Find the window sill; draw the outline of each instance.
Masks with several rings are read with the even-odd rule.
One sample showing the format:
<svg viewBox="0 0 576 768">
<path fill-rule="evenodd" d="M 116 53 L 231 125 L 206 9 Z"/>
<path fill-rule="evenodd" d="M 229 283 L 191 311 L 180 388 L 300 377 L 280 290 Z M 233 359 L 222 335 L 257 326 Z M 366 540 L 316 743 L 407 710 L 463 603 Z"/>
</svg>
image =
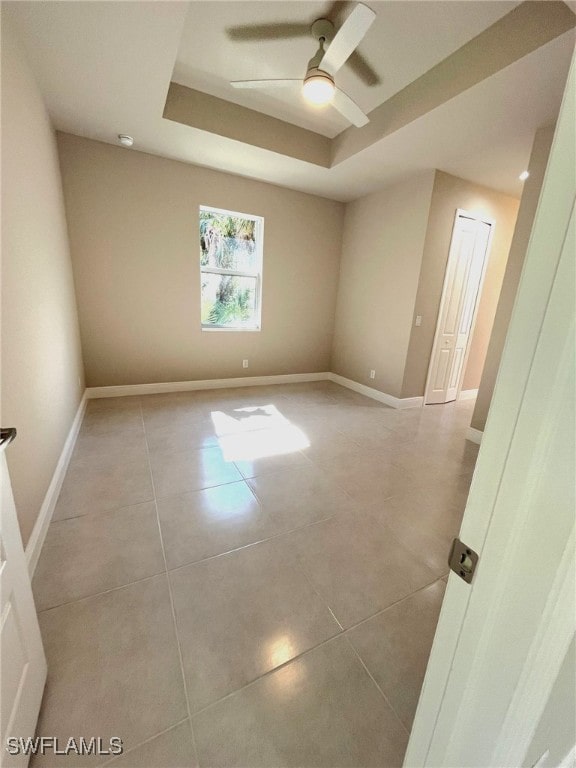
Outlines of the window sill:
<svg viewBox="0 0 576 768">
<path fill-rule="evenodd" d="M 208 332 L 210 333 L 215 332 L 219 332 L 252 333 L 261 331 L 261 327 L 253 328 L 237 328 L 215 327 L 208 327 L 202 326 L 201 329 L 202 332 Z"/>
</svg>

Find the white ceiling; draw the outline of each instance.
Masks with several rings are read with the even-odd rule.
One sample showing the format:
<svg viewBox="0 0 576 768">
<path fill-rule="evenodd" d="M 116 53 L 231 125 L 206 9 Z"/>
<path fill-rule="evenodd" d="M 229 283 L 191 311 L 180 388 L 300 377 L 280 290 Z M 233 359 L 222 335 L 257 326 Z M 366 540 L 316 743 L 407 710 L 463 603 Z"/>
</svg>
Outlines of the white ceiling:
<svg viewBox="0 0 576 768">
<path fill-rule="evenodd" d="M 427 168 L 436 168 L 518 197 L 521 193 L 522 185 L 518 178 L 519 173 L 527 167 L 536 128 L 553 122 L 557 115 L 574 44 L 574 35 L 566 34 L 432 111 L 398 131 L 342 163 L 342 176 L 348 179 L 350 199 L 378 188 L 383 177 L 388 184 L 408 174 Z M 341 166 L 336 166 L 331 172 L 336 183 Z M 356 181 L 361 172 L 362 182 Z"/>
<path fill-rule="evenodd" d="M 517 175 L 527 164 L 534 130 L 556 118 L 574 42 L 570 31 L 334 168 L 323 168 L 161 118 L 175 63 L 177 80 L 222 97 L 228 78 L 267 76 L 259 67 L 274 67 L 274 76 L 293 74 L 275 69 L 291 65 L 292 51 L 303 57 L 303 67 L 310 56 L 307 40 L 284 41 L 269 54 L 247 42 L 231 44 L 224 32 L 230 25 L 276 19 L 314 19 L 330 6 L 320 3 L 241 2 L 192 2 L 176 2 L 67 2 L 3 2 L 3 12 L 15 22 L 57 129 L 115 144 L 118 132 L 135 136 L 135 149 L 250 177 L 341 200 L 349 200 L 421 169 L 438 168 L 517 196 L 522 191 Z M 381 85 L 371 89 L 361 84 L 353 73 L 342 70 L 342 83 L 367 110 L 468 40 L 514 5 L 495 2 L 369 2 L 378 11 L 373 40 L 366 36 L 361 52 L 384 79 Z M 298 105 L 261 108 L 287 110 L 291 116 L 272 113 L 303 125 Z M 332 122 L 323 132 L 339 130 Z"/>
</svg>

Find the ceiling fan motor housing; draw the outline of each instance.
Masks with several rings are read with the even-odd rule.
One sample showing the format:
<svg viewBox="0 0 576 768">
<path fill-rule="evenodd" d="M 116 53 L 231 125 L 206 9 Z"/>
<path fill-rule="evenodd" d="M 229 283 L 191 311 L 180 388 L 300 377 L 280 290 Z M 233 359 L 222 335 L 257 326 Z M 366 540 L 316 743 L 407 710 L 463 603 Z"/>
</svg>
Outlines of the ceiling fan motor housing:
<svg viewBox="0 0 576 768">
<path fill-rule="evenodd" d="M 326 80 L 334 86 L 334 78 L 329 74 L 314 66 L 309 66 L 304 79 L 304 83 L 309 80 L 313 78 L 320 78 Z"/>
</svg>

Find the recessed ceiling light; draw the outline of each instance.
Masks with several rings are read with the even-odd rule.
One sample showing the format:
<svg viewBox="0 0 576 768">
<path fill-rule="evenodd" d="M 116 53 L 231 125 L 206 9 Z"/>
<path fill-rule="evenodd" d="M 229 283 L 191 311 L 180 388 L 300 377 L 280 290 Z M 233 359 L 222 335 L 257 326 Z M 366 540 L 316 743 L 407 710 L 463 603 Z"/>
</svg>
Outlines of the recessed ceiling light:
<svg viewBox="0 0 576 768">
<path fill-rule="evenodd" d="M 120 134 L 119 133 L 118 138 L 120 144 L 126 147 L 130 147 L 133 145 L 134 141 L 133 137 L 124 134 Z"/>
<path fill-rule="evenodd" d="M 529 176 L 530 175 L 528 171 L 523 171 L 519 176 L 519 180 L 521 181 L 525 181 Z"/>
</svg>

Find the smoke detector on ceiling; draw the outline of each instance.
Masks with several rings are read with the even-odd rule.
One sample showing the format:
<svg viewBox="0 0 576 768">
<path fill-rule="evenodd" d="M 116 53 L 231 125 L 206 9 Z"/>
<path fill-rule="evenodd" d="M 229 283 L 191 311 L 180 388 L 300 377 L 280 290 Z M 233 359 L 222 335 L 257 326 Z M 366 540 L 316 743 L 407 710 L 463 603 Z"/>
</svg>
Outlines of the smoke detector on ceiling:
<svg viewBox="0 0 576 768">
<path fill-rule="evenodd" d="M 133 137 L 130 136 L 125 134 L 119 134 L 118 136 L 118 140 L 121 145 L 126 147 L 130 147 L 133 146 L 134 141 Z"/>
</svg>

